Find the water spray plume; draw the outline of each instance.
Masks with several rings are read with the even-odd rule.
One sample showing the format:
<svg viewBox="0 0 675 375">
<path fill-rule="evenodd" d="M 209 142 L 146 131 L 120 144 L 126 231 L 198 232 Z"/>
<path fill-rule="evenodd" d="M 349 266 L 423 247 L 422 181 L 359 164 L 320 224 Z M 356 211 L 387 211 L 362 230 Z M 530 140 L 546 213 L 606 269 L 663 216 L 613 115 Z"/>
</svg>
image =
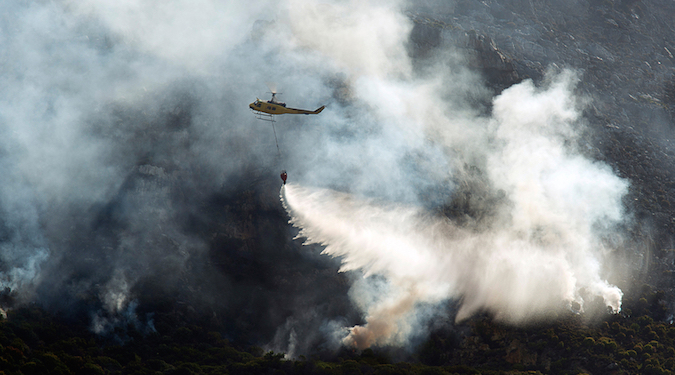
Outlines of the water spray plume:
<svg viewBox="0 0 675 375">
<path fill-rule="evenodd" d="M 498 320 L 513 324 L 522 324 L 553 317 L 576 304 L 583 310 L 587 298 L 601 298 L 611 311 L 618 312 L 621 307 L 622 291 L 602 278 L 601 266 L 610 249 L 605 246 L 604 237 L 617 235 L 612 230 L 622 219 L 621 199 L 628 186 L 606 166 L 586 159 L 569 147 L 566 142 L 574 139 L 577 114 L 570 95 L 574 75 L 562 75 L 552 81 L 550 87 L 539 89 L 527 81 L 506 91 L 496 100 L 491 126 L 494 146 L 484 152 L 488 182 L 485 188 L 498 189 L 504 197 L 494 203 L 494 217 L 460 226 L 449 218 L 415 205 L 362 198 L 358 195 L 288 184 L 281 197 L 294 225 L 300 229 L 298 236 L 306 238 L 306 244 L 316 243 L 325 246 L 323 254 L 341 258 L 341 271 L 361 271 L 367 282 L 374 276 L 385 278 L 388 287 L 354 288 L 352 298 L 361 302 L 367 324 L 351 328 L 344 342 L 362 348 L 377 344 L 400 344 L 406 341 L 423 307 L 450 300 L 461 301 L 455 319 L 461 321 L 480 311 L 488 311 Z"/>
</svg>

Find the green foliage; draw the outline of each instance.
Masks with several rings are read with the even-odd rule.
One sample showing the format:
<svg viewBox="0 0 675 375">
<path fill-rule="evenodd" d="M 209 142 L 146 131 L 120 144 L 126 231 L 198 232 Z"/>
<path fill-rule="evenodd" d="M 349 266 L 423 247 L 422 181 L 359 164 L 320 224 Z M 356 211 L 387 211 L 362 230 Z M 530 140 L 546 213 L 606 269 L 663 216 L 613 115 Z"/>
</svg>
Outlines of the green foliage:
<svg viewBox="0 0 675 375">
<path fill-rule="evenodd" d="M 659 340 L 660 338 L 658 334 L 654 331 L 650 331 L 647 337 L 651 340 Z"/>
<path fill-rule="evenodd" d="M 576 374 L 580 373 L 665 374 L 675 370 L 675 328 L 643 314 L 639 316 L 621 315 L 608 316 L 607 321 L 590 324 L 574 313 L 562 317 L 554 324 L 517 329 L 497 323 L 487 317 L 476 318 L 463 325 L 464 335 L 456 337 L 449 333 L 434 332 L 415 352 L 417 362 L 393 363 L 385 351 L 375 348 L 346 354 L 331 362 L 314 358 L 287 359 L 283 353 L 267 352 L 259 347 L 238 347 L 223 338 L 220 333 L 194 325 L 185 325 L 157 322 L 162 334 L 142 335 L 138 333 L 129 333 L 134 339 L 121 345 L 113 343 L 88 331 L 59 322 L 37 309 L 13 310 L 8 319 L 0 322 L 0 368 L 6 375 L 145 374 L 204 374 L 426 374 Z M 647 304 L 653 304 L 652 297 L 646 296 Z"/>
<path fill-rule="evenodd" d="M 675 348 L 671 346 L 672 347 L 668 347 L 666 351 L 666 356 L 670 358 L 671 358 L 675 357 Z"/>
<path fill-rule="evenodd" d="M 409 373 L 404 369 L 398 366 L 391 364 L 387 364 L 385 365 L 378 365 L 374 367 L 375 373 L 374 371 L 374 375 L 404 375 Z"/>
<path fill-rule="evenodd" d="M 92 363 L 86 363 L 83 367 L 84 373 L 92 375 L 105 375 L 106 373 L 99 365 Z"/>
<path fill-rule="evenodd" d="M 583 341 L 583 346 L 587 347 L 588 348 L 592 348 L 594 345 L 595 347 L 595 340 L 591 337 L 586 337 Z"/>
<path fill-rule="evenodd" d="M 675 368 L 675 358 L 674 358 L 671 356 L 670 355 L 663 364 L 663 366 L 665 369 L 672 370 Z"/>
</svg>

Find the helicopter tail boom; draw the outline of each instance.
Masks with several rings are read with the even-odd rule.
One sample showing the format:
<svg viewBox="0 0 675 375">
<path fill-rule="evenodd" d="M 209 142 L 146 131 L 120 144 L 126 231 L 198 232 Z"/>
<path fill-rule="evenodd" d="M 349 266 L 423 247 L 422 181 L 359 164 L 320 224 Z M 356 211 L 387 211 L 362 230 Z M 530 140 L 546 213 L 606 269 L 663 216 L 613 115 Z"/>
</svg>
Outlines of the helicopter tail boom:
<svg viewBox="0 0 675 375">
<path fill-rule="evenodd" d="M 325 107 L 326 106 L 322 106 L 317 109 L 313 111 L 300 109 L 291 108 L 287 108 L 287 109 L 289 112 L 286 113 L 305 114 L 307 115 L 312 114 L 319 114 Z"/>
</svg>

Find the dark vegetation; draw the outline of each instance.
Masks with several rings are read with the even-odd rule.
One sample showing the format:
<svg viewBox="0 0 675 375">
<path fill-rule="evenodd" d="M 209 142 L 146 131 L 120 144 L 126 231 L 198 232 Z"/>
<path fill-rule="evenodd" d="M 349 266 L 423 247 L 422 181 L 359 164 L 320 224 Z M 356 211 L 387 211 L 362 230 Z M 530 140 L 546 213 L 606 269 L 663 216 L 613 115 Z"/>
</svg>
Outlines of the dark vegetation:
<svg viewBox="0 0 675 375">
<path fill-rule="evenodd" d="M 603 321 L 588 322 L 583 315 L 568 313 L 554 324 L 535 325 L 524 329 L 500 325 L 487 316 L 477 317 L 452 329 L 445 329 L 434 332 L 410 354 L 406 362 L 394 362 L 388 348 L 378 348 L 356 351 L 345 349 L 333 354 L 287 359 L 283 353 L 266 352 L 257 346 L 240 346 L 225 339 L 208 324 L 185 324 L 169 314 L 157 315 L 153 321 L 157 330 L 140 332 L 137 326 L 117 327 L 114 335 L 103 336 L 92 333 L 85 325 L 65 321 L 34 305 L 9 311 L 7 318 L 0 320 L 0 375 L 65 374 L 497 374 L 507 372 L 513 374 L 569 374 L 588 373 L 611 374 L 671 374 L 675 367 L 675 326 L 668 322 L 662 293 L 645 284 L 636 298 L 628 299 L 621 314 L 607 315 Z"/>
</svg>

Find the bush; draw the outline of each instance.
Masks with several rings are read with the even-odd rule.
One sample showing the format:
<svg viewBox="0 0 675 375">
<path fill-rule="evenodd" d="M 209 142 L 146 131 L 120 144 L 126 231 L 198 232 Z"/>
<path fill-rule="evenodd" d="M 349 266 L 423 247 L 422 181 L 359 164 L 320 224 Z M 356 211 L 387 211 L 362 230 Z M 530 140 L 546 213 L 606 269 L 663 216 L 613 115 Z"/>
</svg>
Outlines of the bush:
<svg viewBox="0 0 675 375">
<path fill-rule="evenodd" d="M 374 375 L 403 375 L 408 373 L 403 369 L 391 364 L 385 364 L 381 365 L 376 365 Z"/>
<path fill-rule="evenodd" d="M 656 367 L 660 367 L 660 363 L 658 359 L 659 358 L 651 358 L 645 361 L 645 365 L 649 365 L 650 364 Z"/>
<path fill-rule="evenodd" d="M 673 338 L 675 338 L 675 327 L 670 327 L 667 331 L 667 333 L 668 337 Z"/>
<path fill-rule="evenodd" d="M 659 335 L 654 331 L 650 331 L 648 335 L 648 338 L 651 340 L 656 340 L 660 339 Z"/>
<path fill-rule="evenodd" d="M 667 357 L 675 357 L 675 348 L 671 347 L 668 347 L 666 351 Z"/>
<path fill-rule="evenodd" d="M 582 345 L 588 348 L 595 346 L 595 340 L 591 337 L 587 337 L 583 340 Z"/>
<path fill-rule="evenodd" d="M 637 319 L 637 321 L 641 326 L 646 327 L 647 327 L 654 323 L 654 319 L 649 316 L 645 315 L 646 316 L 641 316 L 641 317 Z M 641 302 L 643 299 L 646 305 L 646 299 L 642 298 L 640 300 Z"/>
<path fill-rule="evenodd" d="M 32 361 L 24 364 L 21 368 L 21 373 L 25 375 L 42 375 L 48 373 L 47 368 L 41 364 Z"/>
<path fill-rule="evenodd" d="M 610 338 L 606 337 L 602 337 L 597 341 L 602 344 L 603 348 L 606 352 L 612 353 L 616 352 L 616 351 L 618 347 L 615 341 Z"/>
<path fill-rule="evenodd" d="M 105 375 L 106 373 L 100 366 L 92 363 L 86 363 L 83 367 L 84 373 L 92 375 Z"/>
<path fill-rule="evenodd" d="M 635 361 L 631 361 L 627 359 L 622 359 L 620 363 L 622 369 L 626 370 L 630 370 L 634 372 L 637 372 L 638 368 L 638 363 Z"/>
<path fill-rule="evenodd" d="M 663 368 L 664 367 L 671 370 L 675 367 L 675 360 L 673 357 L 669 357 L 663 364 Z"/>
</svg>

